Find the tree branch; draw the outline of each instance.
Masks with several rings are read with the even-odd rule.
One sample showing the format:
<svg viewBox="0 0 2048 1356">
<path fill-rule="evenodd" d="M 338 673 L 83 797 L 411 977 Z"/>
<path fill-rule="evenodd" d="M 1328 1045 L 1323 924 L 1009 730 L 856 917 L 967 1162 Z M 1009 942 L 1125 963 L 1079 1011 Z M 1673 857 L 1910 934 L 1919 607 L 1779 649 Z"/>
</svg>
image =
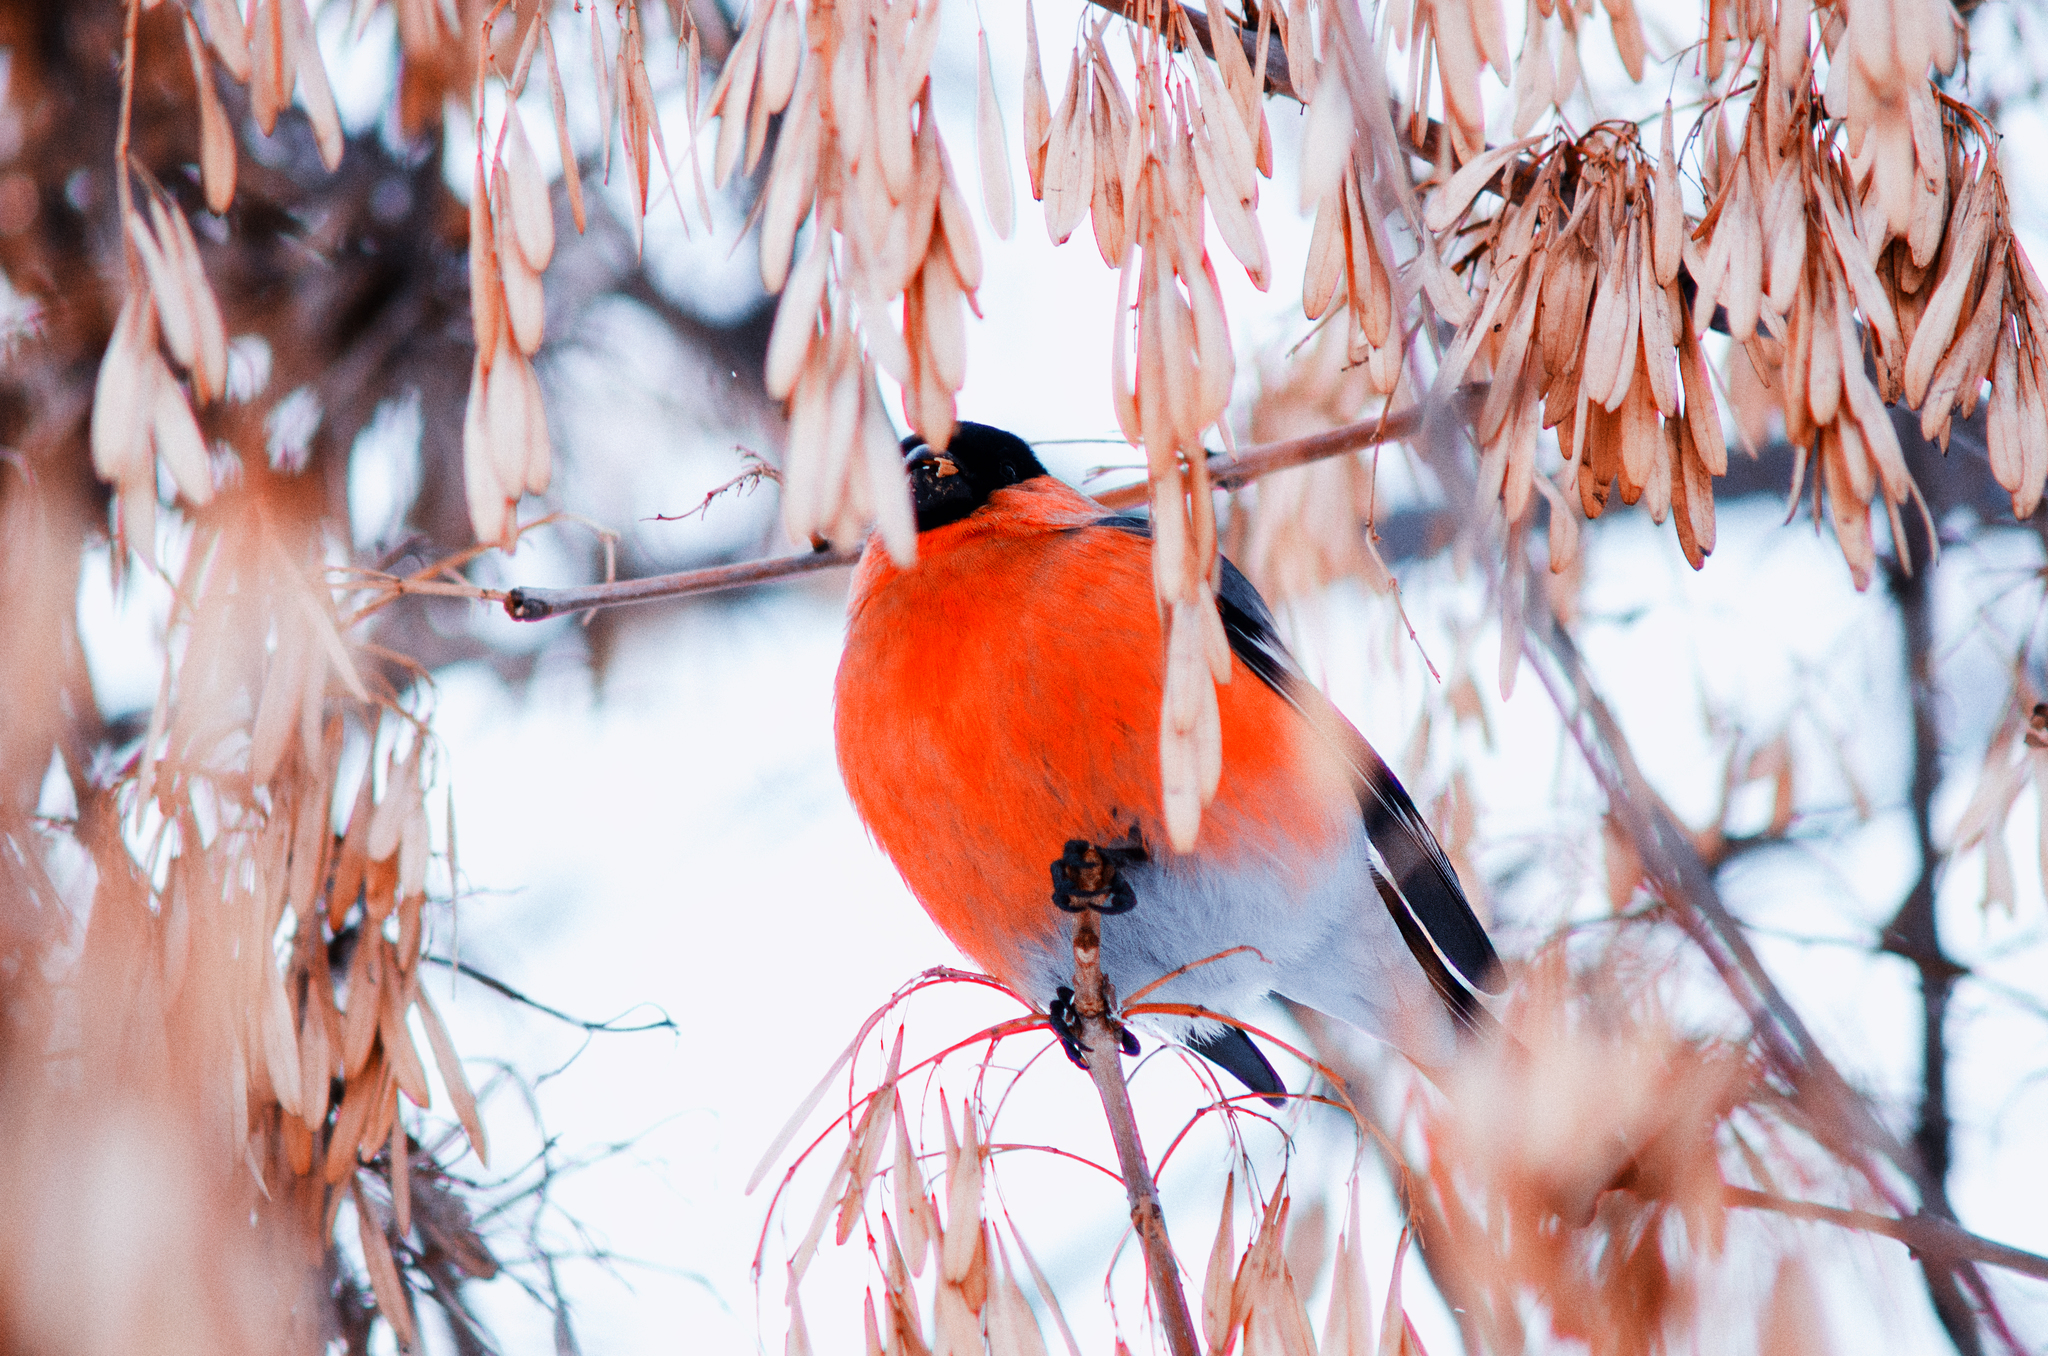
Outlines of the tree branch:
<svg viewBox="0 0 2048 1356">
<path fill-rule="evenodd" d="M 1077 894 L 1073 935 L 1075 1036 L 1085 1052 L 1086 1064 L 1104 1108 L 1129 1198 L 1132 1225 L 1142 1244 L 1154 1300 L 1173 1356 L 1201 1356 L 1168 1235 L 1157 1191 L 1135 1124 L 1120 1060 L 1122 1032 L 1113 1015 L 1114 991 L 1100 971 L 1099 911 L 1086 902 L 1091 895 L 1097 903 L 1106 903 L 1115 880 L 1116 866 L 1090 847 L 1085 854 L 1095 878 L 1075 882 L 1086 895 Z"/>
<path fill-rule="evenodd" d="M 822 550 L 810 553 L 597 585 L 563 588 L 517 587 L 503 593 L 477 589 L 473 596 L 503 603 L 508 616 L 518 621 L 537 621 L 574 612 L 633 603 L 703 594 L 795 577 L 825 569 L 850 565 L 859 559 L 860 547 Z M 1221 489 L 1236 489 L 1264 475 L 1412 436 L 1422 425 L 1422 411 L 1412 407 L 1303 437 L 1249 447 L 1236 458 L 1213 458 L 1208 465 L 1212 484 Z M 1107 508 L 1120 509 L 1145 504 L 1148 490 L 1143 483 L 1112 490 L 1096 497 Z M 1466 396 L 1484 396 L 1484 386 L 1466 388 Z"/>
<path fill-rule="evenodd" d="M 2048 1280 L 2048 1258 L 1972 1234 L 1947 1220 L 1925 1214 L 1901 1218 L 1785 1198 L 1757 1190 L 1732 1186 L 1724 1188 L 1724 1202 L 1731 1207 L 1768 1211 L 1794 1218 L 1830 1223 L 1846 1229 L 1879 1235 L 1899 1241 L 1924 1258 L 1947 1262 L 1978 1261 L 2037 1279 Z"/>
<path fill-rule="evenodd" d="M 1574 642 L 1550 614 L 1533 577 L 1524 615 L 1530 619 L 1523 647 L 1606 797 L 1614 820 L 1635 847 L 1646 875 L 1656 882 L 1679 922 L 1712 965 L 1748 1017 L 1771 1067 L 1788 1082 L 1806 1108 L 1809 1131 L 1846 1163 L 1856 1167 L 1899 1215 L 1927 1221 L 1931 1216 L 1910 1210 L 1873 1154 L 1918 1184 L 1918 1161 L 1848 1085 L 1764 967 L 1721 899 L 1712 875 L 1687 834 L 1640 771 L 1624 734 L 1595 687 Z M 1953 1275 L 1988 1305 L 1990 1296 L 1967 1253 L 1949 1259 Z M 1993 1308 L 1986 1310 L 2017 1356 L 2021 1350 Z"/>
</svg>

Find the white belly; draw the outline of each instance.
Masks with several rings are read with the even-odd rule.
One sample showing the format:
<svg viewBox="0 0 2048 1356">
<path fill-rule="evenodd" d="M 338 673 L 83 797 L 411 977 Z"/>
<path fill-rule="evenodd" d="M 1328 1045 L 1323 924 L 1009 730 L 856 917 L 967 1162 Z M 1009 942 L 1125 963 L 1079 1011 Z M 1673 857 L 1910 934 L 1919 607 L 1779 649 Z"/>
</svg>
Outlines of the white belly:
<svg viewBox="0 0 2048 1356">
<path fill-rule="evenodd" d="M 1342 852 L 1307 874 L 1251 859 L 1220 868 L 1198 856 L 1144 864 L 1127 871 L 1138 903 L 1129 912 L 1101 918 L 1103 970 L 1120 1001 L 1186 1004 L 1237 1017 L 1267 993 L 1278 993 L 1385 1039 L 1425 1066 L 1446 1066 L 1455 1054 L 1455 1027 L 1371 883 L 1367 840 L 1362 825 Z M 1025 979 L 1027 995 L 1043 1006 L 1072 981 L 1072 952 L 1064 943 L 1033 956 Z M 1169 1039 L 1184 1039 L 1203 1025 L 1179 1016 L 1151 1015 L 1136 1021 Z M 1165 979 L 1139 999 L 1141 989 Z"/>
</svg>

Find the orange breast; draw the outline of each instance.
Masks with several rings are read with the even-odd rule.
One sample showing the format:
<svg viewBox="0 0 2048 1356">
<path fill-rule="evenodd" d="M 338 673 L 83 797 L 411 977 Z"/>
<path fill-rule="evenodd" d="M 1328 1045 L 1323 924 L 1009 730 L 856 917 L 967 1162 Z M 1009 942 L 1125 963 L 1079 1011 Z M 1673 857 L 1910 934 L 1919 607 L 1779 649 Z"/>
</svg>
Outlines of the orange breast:
<svg viewBox="0 0 2048 1356">
<path fill-rule="evenodd" d="M 836 738 L 841 769 L 855 808 L 929 914 L 965 953 L 999 977 L 1017 976 L 1028 956 L 1065 937 L 1068 917 L 1052 907 L 1050 866 L 1070 838 L 1114 843 L 1136 828 L 1157 863 L 1170 854 L 1160 816 L 1158 742 L 1163 666 L 1160 622 L 1151 591 L 1149 540 L 1115 529 L 1084 526 L 1102 510 L 1065 487 L 1046 479 L 1001 491 L 971 519 L 921 535 L 919 564 L 901 572 L 872 546 L 856 574 L 836 692 Z M 1227 866 L 1252 856 L 1283 870 L 1322 858 L 1355 829 L 1357 814 L 1346 770 L 1296 712 L 1240 662 L 1219 692 L 1224 772 L 1191 863 Z"/>
</svg>

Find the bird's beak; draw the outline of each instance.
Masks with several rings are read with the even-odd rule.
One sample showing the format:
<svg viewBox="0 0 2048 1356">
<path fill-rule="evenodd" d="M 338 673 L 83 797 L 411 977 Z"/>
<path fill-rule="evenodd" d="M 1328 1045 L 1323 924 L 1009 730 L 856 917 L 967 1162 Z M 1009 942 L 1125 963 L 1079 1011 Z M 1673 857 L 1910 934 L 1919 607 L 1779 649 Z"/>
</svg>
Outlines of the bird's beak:
<svg viewBox="0 0 2048 1356">
<path fill-rule="evenodd" d="M 927 445 L 922 445 L 907 459 L 906 468 L 913 474 L 928 467 L 930 476 L 936 480 L 958 475 L 958 468 L 951 455 L 944 451 L 935 451 Z"/>
</svg>

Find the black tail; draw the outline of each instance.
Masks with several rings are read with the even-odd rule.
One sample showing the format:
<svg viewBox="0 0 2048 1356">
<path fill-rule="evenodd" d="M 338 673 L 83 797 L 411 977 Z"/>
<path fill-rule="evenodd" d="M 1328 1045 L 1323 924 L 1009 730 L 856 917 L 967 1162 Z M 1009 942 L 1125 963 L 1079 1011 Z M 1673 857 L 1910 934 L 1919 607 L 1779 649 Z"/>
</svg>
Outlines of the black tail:
<svg viewBox="0 0 2048 1356">
<path fill-rule="evenodd" d="M 1242 1029 L 1226 1025 L 1218 1035 L 1188 1040 L 1188 1047 L 1233 1075 L 1251 1091 L 1260 1095 L 1270 1104 L 1277 1107 L 1284 1105 L 1286 1090 L 1285 1085 L 1260 1050 Z"/>
</svg>

